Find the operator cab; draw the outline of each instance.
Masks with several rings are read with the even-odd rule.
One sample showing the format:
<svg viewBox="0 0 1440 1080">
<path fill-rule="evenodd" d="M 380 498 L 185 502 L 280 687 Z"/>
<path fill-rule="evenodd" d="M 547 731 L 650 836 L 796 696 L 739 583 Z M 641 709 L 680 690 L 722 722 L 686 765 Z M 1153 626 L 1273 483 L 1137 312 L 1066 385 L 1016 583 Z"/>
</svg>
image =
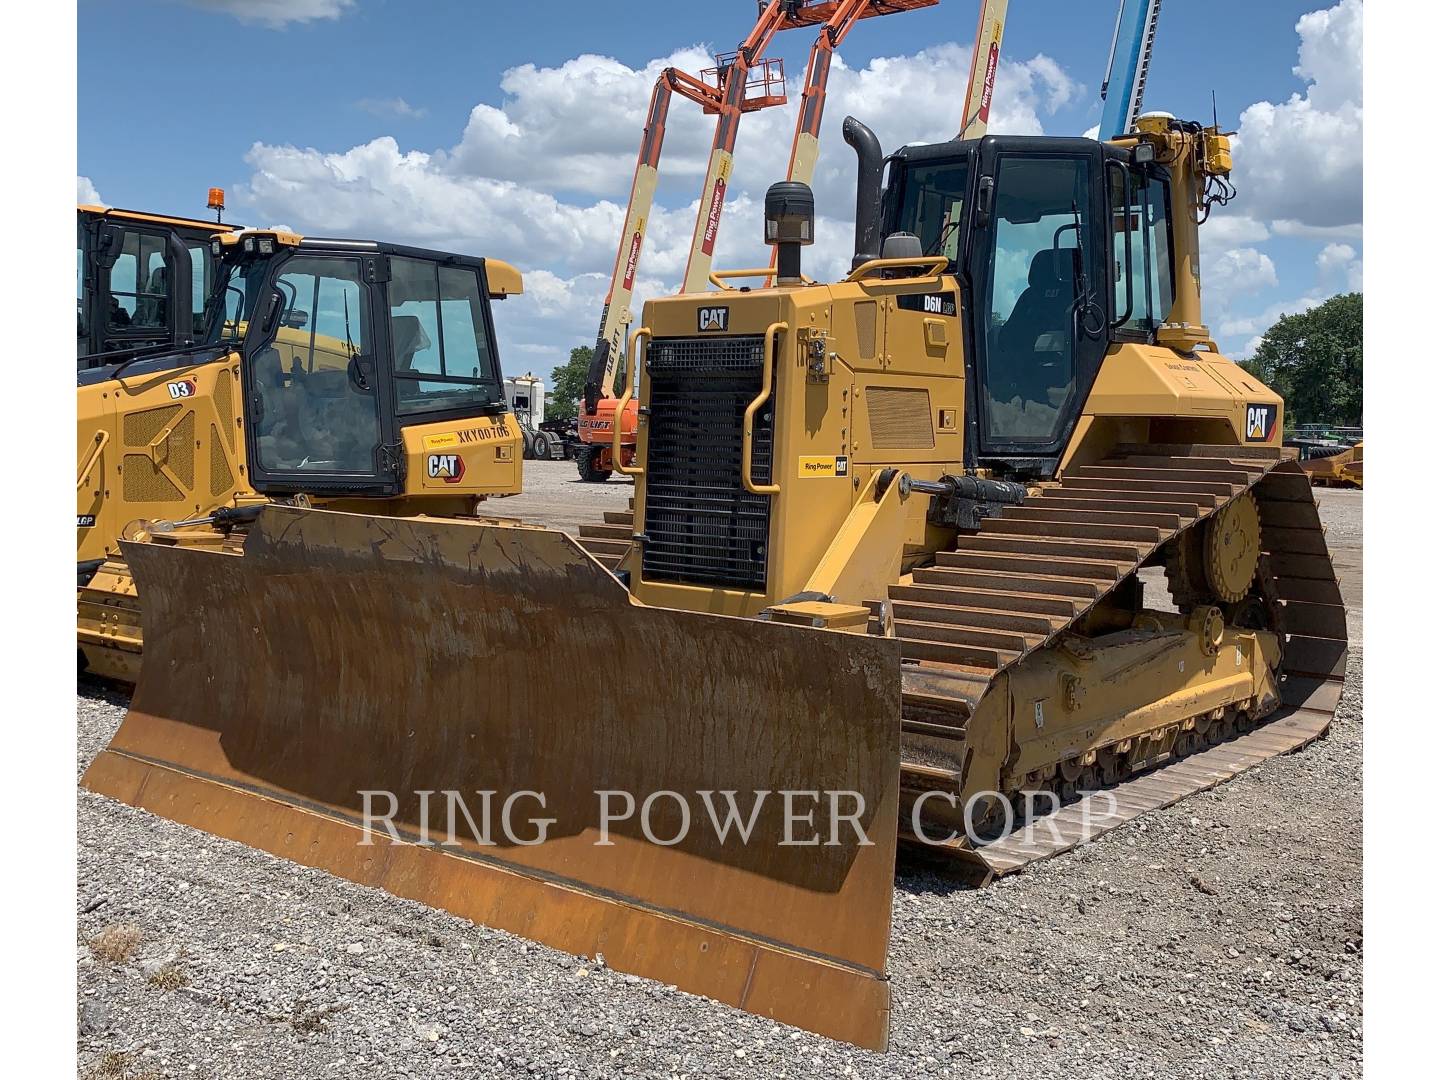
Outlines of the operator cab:
<svg viewBox="0 0 1440 1080">
<path fill-rule="evenodd" d="M 214 285 L 217 266 L 211 255 L 211 237 L 235 227 L 228 224 L 162 216 L 113 208 L 82 206 L 77 209 L 77 366 L 80 371 L 100 368 L 147 352 L 191 346 L 203 339 L 205 301 Z"/>
<path fill-rule="evenodd" d="M 221 333 L 244 339 L 240 346 L 250 480 L 256 492 L 269 495 L 399 495 L 405 486 L 401 428 L 414 424 L 501 414 L 507 412 L 489 300 L 511 285 L 492 293 L 485 260 L 398 245 L 256 233 L 225 244 L 226 273 L 215 299 Z"/>
<path fill-rule="evenodd" d="M 1080 138 L 989 136 L 982 139 L 906 147 L 891 155 L 878 217 L 882 236 L 904 231 L 918 236 L 925 254 L 944 254 L 961 287 L 968 383 L 966 465 L 1023 477 L 1048 477 L 1055 472 L 1109 346 L 1122 341 L 1153 342 L 1174 301 L 1169 171 L 1152 161 L 1137 162 L 1129 149 Z"/>
</svg>

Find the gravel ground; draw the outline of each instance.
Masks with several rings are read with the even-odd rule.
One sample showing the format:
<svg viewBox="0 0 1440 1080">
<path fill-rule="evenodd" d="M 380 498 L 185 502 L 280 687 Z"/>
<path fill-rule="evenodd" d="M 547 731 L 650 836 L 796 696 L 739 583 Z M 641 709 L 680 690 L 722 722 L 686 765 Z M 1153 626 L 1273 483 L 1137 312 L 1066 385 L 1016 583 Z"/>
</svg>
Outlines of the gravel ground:
<svg viewBox="0 0 1440 1080">
<path fill-rule="evenodd" d="M 536 521 L 577 534 L 580 523 L 596 522 L 604 510 L 624 510 L 634 493 L 634 481 L 616 474 L 602 484 L 581 481 L 573 461 L 526 461 L 524 472 L 524 493 L 494 500 L 489 505 L 494 514 Z"/>
<path fill-rule="evenodd" d="M 1325 491 L 1321 502 L 1352 613 L 1352 659 L 1345 695 L 1330 736 L 1300 754 L 1273 760 L 1228 784 L 1127 825 L 1087 847 L 979 891 L 958 887 L 923 870 L 902 867 L 896 883 L 890 968 L 895 996 L 891 1051 L 875 1055 L 785 1027 L 170 823 L 84 791 L 79 792 L 78 940 L 79 1044 L 82 1074 L 111 1078 L 208 1077 L 588 1076 L 939 1076 L 1236 1077 L 1359 1076 L 1361 1053 L 1361 841 L 1360 494 Z M 125 697 L 82 684 L 78 699 L 79 770 L 102 748 L 124 713 Z M 624 506 L 629 486 L 568 484 L 568 463 L 544 463 L 544 487 L 562 490 L 562 516 L 589 517 L 598 504 Z"/>
</svg>

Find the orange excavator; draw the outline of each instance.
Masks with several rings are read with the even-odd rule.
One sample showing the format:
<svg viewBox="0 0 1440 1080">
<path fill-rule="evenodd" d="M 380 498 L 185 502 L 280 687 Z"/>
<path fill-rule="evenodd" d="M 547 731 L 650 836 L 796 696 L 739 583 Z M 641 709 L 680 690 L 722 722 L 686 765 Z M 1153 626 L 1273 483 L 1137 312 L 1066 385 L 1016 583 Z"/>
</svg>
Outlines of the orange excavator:
<svg viewBox="0 0 1440 1080">
<path fill-rule="evenodd" d="M 629 468 L 633 459 L 637 415 L 633 404 L 617 418 L 614 382 L 624 348 L 624 334 L 631 320 L 635 280 L 658 180 L 658 170 L 671 96 L 676 93 L 700 105 L 705 113 L 718 117 L 710 158 L 681 289 L 682 294 L 710 288 L 712 264 L 741 115 L 787 102 L 783 61 L 763 56 L 775 34 L 781 30 L 818 25 L 822 28 L 811 51 L 802 102 L 791 152 L 790 178 L 810 182 L 818 153 L 818 137 L 831 58 L 836 48 L 859 19 L 934 6 L 940 0 L 773 0 L 763 5 L 753 29 L 735 52 L 717 56 L 717 65 L 696 77 L 672 67 L 661 72 L 652 93 L 622 233 L 579 416 L 578 431 L 582 446 L 575 458 L 581 479 L 603 483 L 618 467 L 612 449 L 614 426 L 621 425 L 619 469 Z M 1004 0 L 992 0 L 983 7 L 1004 6 Z"/>
</svg>

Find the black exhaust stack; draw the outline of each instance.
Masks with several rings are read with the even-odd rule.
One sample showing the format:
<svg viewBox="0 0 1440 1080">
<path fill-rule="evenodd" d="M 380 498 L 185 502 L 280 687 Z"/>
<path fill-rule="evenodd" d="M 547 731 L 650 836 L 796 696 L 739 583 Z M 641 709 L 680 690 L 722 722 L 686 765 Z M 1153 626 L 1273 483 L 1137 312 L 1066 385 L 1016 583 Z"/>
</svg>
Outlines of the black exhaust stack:
<svg viewBox="0 0 1440 1080">
<path fill-rule="evenodd" d="M 852 116 L 847 116 L 843 123 L 843 138 L 855 150 L 857 157 L 857 169 L 854 256 L 851 268 L 878 256 L 880 249 L 880 209 L 883 160 L 880 144 L 872 130 Z"/>
</svg>

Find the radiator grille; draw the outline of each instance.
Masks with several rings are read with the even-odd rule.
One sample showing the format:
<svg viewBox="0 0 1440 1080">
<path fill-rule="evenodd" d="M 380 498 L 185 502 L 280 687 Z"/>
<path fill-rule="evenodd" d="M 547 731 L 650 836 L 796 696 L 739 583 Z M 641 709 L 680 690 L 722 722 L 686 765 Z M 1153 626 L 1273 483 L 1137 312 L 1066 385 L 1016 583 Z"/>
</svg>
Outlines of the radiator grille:
<svg viewBox="0 0 1440 1080">
<path fill-rule="evenodd" d="M 234 485 L 234 477 L 221 442 L 221 437 L 215 424 L 211 424 L 210 456 L 210 492 L 213 498 L 226 493 Z"/>
<path fill-rule="evenodd" d="M 192 410 L 176 423 L 167 439 L 165 452 L 167 463 L 188 491 L 195 487 L 195 470 L 196 444 L 195 439 L 196 413 Z"/>
<path fill-rule="evenodd" d="M 920 388 L 880 387 L 872 386 L 865 390 L 872 444 L 875 449 L 932 449 L 935 445 L 928 390 Z"/>
<path fill-rule="evenodd" d="M 169 423 L 183 409 L 179 403 L 130 413 L 124 416 L 123 425 L 123 435 L 126 445 L 134 447 L 146 447 Z"/>
<path fill-rule="evenodd" d="M 762 386 L 763 342 L 762 336 L 656 339 L 647 350 L 646 371 L 649 399 L 642 571 L 646 580 L 679 582 L 762 590 L 766 588 L 770 499 L 744 491 L 740 469 L 744 411 Z M 762 485 L 771 479 L 773 441 L 773 399 L 756 413 L 751 479 Z"/>
<path fill-rule="evenodd" d="M 232 376 L 230 370 L 226 369 L 217 373 L 214 394 L 214 402 L 229 449 L 233 452 L 235 448 L 235 426 L 233 414 L 232 389 Z"/>
<path fill-rule="evenodd" d="M 853 309 L 859 358 L 863 361 L 870 361 L 875 358 L 877 349 L 877 302 L 873 300 L 857 302 Z"/>
<path fill-rule="evenodd" d="M 148 456 L 141 454 L 128 454 L 123 456 L 122 465 L 124 498 L 131 502 L 173 502 L 182 500 L 185 496 Z"/>
</svg>

